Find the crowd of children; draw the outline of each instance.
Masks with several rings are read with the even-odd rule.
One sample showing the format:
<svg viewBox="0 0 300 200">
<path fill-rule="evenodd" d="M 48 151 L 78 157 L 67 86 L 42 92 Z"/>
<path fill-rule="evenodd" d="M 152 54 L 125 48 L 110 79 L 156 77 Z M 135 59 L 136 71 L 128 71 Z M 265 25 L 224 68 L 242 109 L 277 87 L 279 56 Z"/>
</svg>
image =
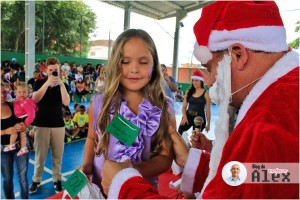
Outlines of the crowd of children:
<svg viewBox="0 0 300 200">
<path fill-rule="evenodd" d="M 74 111 L 72 114 L 68 106 L 63 106 L 64 119 L 65 125 L 65 142 L 70 142 L 77 139 L 83 138 L 87 136 L 88 122 L 88 117 L 85 105 L 79 105 L 80 102 L 86 102 L 95 94 L 104 91 L 104 82 L 106 78 L 105 69 L 104 65 L 100 64 L 93 67 L 89 62 L 84 66 L 83 66 L 74 62 L 69 66 L 69 62 L 65 61 L 61 68 L 61 78 L 65 85 L 69 93 L 71 100 L 74 104 Z M 7 101 L 13 102 L 17 105 L 20 105 L 21 110 L 23 111 L 20 117 L 29 128 L 30 130 L 28 136 L 31 146 L 33 150 L 34 127 L 30 126 L 30 125 L 34 119 L 36 110 L 38 109 L 31 97 L 34 84 L 37 80 L 46 78 L 46 71 L 45 62 L 39 59 L 35 65 L 35 70 L 32 78 L 25 82 L 25 69 L 21 65 L 17 63 L 17 59 L 13 58 L 12 61 L 6 60 L 1 63 L 1 81 L 4 85 L 7 93 Z M 14 142 L 17 137 L 21 138 L 21 148 L 19 155 L 29 152 L 26 146 L 26 140 L 25 133 L 16 133 L 14 137 L 11 137 L 11 142 L 3 151 L 10 151 L 14 149 L 15 142 Z M 18 97 L 17 88 L 24 90 L 28 88 L 28 96 Z"/>
<path fill-rule="evenodd" d="M 65 142 L 69 142 L 68 143 L 72 141 L 80 138 L 84 138 L 87 136 L 88 124 L 89 119 L 87 114 L 86 111 L 85 105 L 74 104 L 74 111 L 72 114 L 70 111 L 66 110 L 64 112 L 65 133 Z"/>
</svg>

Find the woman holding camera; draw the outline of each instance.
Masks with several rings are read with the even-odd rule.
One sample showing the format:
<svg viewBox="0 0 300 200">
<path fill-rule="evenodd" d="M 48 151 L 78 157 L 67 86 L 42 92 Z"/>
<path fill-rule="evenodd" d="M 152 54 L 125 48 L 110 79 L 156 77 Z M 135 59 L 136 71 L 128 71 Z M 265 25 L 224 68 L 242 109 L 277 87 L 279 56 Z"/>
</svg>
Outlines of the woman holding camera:
<svg viewBox="0 0 300 200">
<path fill-rule="evenodd" d="M 61 174 L 61 167 L 64 148 L 64 132 L 65 130 L 62 109 L 62 105 L 68 106 L 70 100 L 69 95 L 62 80 L 59 77 L 60 70 L 59 67 L 59 60 L 56 58 L 48 58 L 46 62 L 47 74 L 47 78 L 45 79 L 36 81 L 34 87 L 33 98 L 39 107 L 33 125 L 36 126 L 35 131 L 34 145 L 35 155 L 35 165 L 34 169 L 33 182 L 30 188 L 30 193 L 36 192 L 40 183 L 41 183 L 44 170 L 44 164 L 47 157 L 48 150 L 50 145 L 52 156 L 52 173 L 55 190 L 57 192 L 62 191 Z"/>
</svg>

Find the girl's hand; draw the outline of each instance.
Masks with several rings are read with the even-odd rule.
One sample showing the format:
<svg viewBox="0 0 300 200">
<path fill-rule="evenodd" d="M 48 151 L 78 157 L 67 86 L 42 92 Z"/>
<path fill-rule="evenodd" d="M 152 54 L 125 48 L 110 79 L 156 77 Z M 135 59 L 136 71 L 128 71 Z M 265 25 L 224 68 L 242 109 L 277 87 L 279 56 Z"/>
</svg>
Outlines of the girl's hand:
<svg viewBox="0 0 300 200">
<path fill-rule="evenodd" d="M 205 128 L 205 129 L 207 133 L 210 129 L 210 125 L 207 125 Z"/>
<path fill-rule="evenodd" d="M 188 156 L 189 150 L 188 146 L 186 144 L 183 139 L 177 131 L 175 130 L 170 126 L 169 125 L 169 130 L 168 130 L 170 135 L 173 142 L 173 148 L 175 155 L 175 161 L 179 166 L 184 167 L 185 164 Z"/>
<path fill-rule="evenodd" d="M 110 186 L 113 179 L 117 173 L 123 169 L 133 167 L 129 159 L 123 162 L 116 162 L 108 160 L 105 160 L 101 174 L 102 178 L 101 184 L 103 188 L 104 193 L 107 195 L 109 190 L 109 186 Z"/>
<path fill-rule="evenodd" d="M 84 164 L 82 165 L 77 169 L 84 171 L 83 172 L 84 174 L 88 176 L 90 176 L 92 173 L 92 168 L 93 170 L 92 164 Z"/>
<path fill-rule="evenodd" d="M 188 121 L 186 116 L 183 116 L 181 121 L 180 124 L 181 125 L 188 124 Z"/>
</svg>

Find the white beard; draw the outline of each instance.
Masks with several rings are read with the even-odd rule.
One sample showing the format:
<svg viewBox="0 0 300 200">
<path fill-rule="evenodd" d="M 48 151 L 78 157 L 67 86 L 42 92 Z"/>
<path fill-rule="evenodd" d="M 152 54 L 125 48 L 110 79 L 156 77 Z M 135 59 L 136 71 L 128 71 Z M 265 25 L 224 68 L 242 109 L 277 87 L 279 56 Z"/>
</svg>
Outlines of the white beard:
<svg viewBox="0 0 300 200">
<path fill-rule="evenodd" d="M 213 103 L 219 104 L 219 117 L 216 123 L 214 131 L 216 139 L 213 142 L 213 147 L 211 152 L 211 156 L 209 166 L 210 170 L 201 193 L 201 197 L 207 185 L 212 179 L 215 175 L 219 164 L 222 153 L 223 147 L 228 138 L 229 134 L 229 120 L 228 109 L 230 101 L 231 95 L 231 59 L 229 55 L 224 55 L 224 58 L 218 64 L 216 81 L 213 85 L 209 90 L 209 94 L 211 99 Z"/>
</svg>

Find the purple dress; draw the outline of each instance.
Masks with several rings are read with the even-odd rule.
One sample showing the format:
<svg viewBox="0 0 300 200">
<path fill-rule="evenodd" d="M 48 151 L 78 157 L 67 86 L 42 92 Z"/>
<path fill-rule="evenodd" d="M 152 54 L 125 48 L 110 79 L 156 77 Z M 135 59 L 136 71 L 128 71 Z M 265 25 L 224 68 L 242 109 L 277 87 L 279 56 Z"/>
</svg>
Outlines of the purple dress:
<svg viewBox="0 0 300 200">
<path fill-rule="evenodd" d="M 151 145 L 151 138 L 155 133 L 159 127 L 161 113 L 162 113 L 161 109 L 153 105 L 148 101 L 144 99 L 139 106 L 139 111 L 137 115 L 132 112 L 128 107 L 126 99 L 122 99 L 119 114 L 140 128 L 140 132 L 139 132 L 137 137 L 131 146 L 127 146 L 123 144 L 116 138 L 110 134 L 109 137 L 109 142 L 107 154 L 107 159 L 115 161 L 120 162 L 130 159 L 132 163 L 134 163 L 148 160 L 150 159 Z M 103 102 L 103 93 L 95 95 L 92 100 L 94 104 L 94 128 L 99 140 L 101 136 L 101 132 L 98 127 L 97 122 L 102 106 Z M 93 166 L 93 182 L 101 188 L 101 173 L 104 160 L 104 156 L 103 155 L 99 156 L 95 156 Z M 167 97 L 168 108 L 171 114 L 174 116 L 175 110 L 174 112 L 173 101 Z M 147 178 L 148 182 L 157 188 L 158 179 L 157 177 Z M 111 108 L 110 118 L 112 119 L 114 115 L 114 110 L 115 109 Z"/>
</svg>

